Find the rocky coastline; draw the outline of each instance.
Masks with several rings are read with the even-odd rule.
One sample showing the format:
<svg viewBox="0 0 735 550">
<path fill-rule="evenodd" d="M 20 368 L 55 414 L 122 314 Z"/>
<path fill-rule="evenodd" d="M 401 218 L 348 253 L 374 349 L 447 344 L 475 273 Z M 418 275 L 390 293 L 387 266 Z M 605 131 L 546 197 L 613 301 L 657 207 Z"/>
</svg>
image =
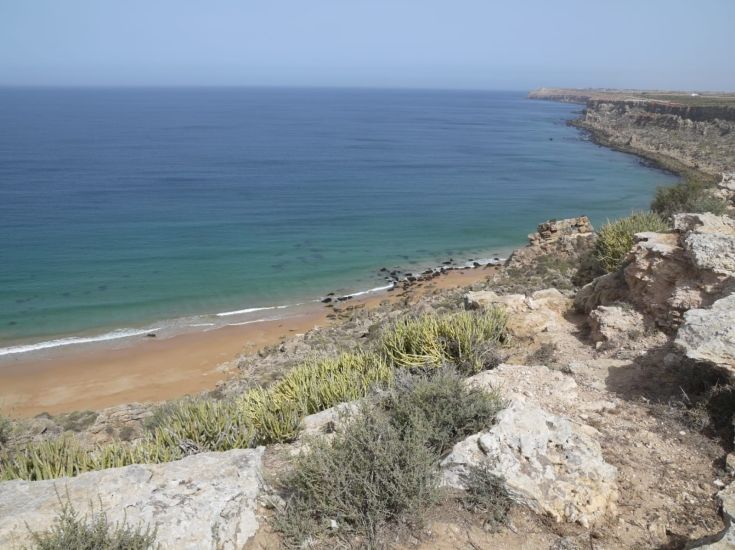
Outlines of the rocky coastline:
<svg viewBox="0 0 735 550">
<path fill-rule="evenodd" d="M 718 159 L 729 133 L 711 138 L 695 156 L 693 143 L 727 118 L 698 119 L 700 111 L 640 106 L 630 101 L 573 92 L 546 91 L 544 99 L 587 103 L 583 121 L 615 146 L 643 156 L 655 154 L 678 162 L 681 169 L 710 175 L 723 168 L 712 190 L 728 205 L 727 213 L 681 212 L 671 215 L 665 230 L 634 232 L 618 267 L 605 271 L 594 261 L 605 236 L 584 216 L 543 222 L 507 260 L 453 262 L 415 274 L 385 267 L 379 272 L 401 297 L 358 308 L 340 305 L 352 299 L 332 293 L 321 300 L 334 311 L 333 324 L 287 337 L 280 344 L 240 355 L 232 376 L 193 403 L 187 414 L 212 414 L 202 431 L 213 431 L 218 445 L 238 419 L 214 415 L 248 394 L 263 399 L 282 380 L 288 381 L 284 395 L 310 390 L 322 381 L 304 379 L 318 358 L 363 358 L 377 348 L 384 368 L 386 336 L 401 327 L 410 335 L 415 320 L 427 319 L 436 326 L 450 319 L 503 319 L 503 334 L 491 343 L 472 341 L 480 349 L 471 370 L 459 383 L 472 395 L 491 395 L 503 402 L 490 424 L 458 433 L 436 458 L 432 472 L 444 496 L 421 511 L 421 521 L 380 524 L 381 546 L 388 548 L 548 548 L 556 550 L 632 548 L 731 548 L 735 543 L 735 320 L 732 313 L 735 294 L 735 164 L 728 154 Z M 130 520 L 159 528 L 161 548 L 288 548 L 290 535 L 279 522 L 294 497 L 287 486 L 290 474 L 310 453 L 345 444 L 344 433 L 366 407 L 379 408 L 431 368 L 426 355 L 403 349 L 401 358 L 421 363 L 420 373 L 398 374 L 394 386 L 356 395 L 342 387 L 329 406 L 313 406 L 283 438 L 222 451 L 190 438 L 175 438 L 174 460 L 152 464 L 122 463 L 119 468 L 88 469 L 73 477 L 46 476 L 39 482 L 22 476 L 0 483 L 0 547 L 28 543 L 28 526 L 43 530 L 54 520 L 60 486 L 82 511 L 97 498 L 114 521 Z M 126 450 L 150 441 L 151 426 L 169 414 L 173 404 L 135 403 L 102 411 L 39 417 L 13 425 L 0 445 L 0 472 L 14 452 L 68 439 L 95 454 L 120 443 Z M 367 547 L 365 537 L 334 510 L 317 530 L 324 539 L 308 538 L 301 547 Z M 484 279 L 464 288 L 448 290 L 430 286 L 444 273 L 463 268 L 487 269 Z M 443 349 L 454 372 L 471 365 L 461 346 L 447 330 L 431 346 Z M 493 501 L 467 508 L 467 494 L 476 495 L 471 475 L 481 470 L 490 482 Z M 377 437 L 366 446 L 371 456 L 382 448 Z M 450 415 L 432 401 L 430 413 Z M 300 384 L 288 377 L 298 371 Z"/>
<path fill-rule="evenodd" d="M 735 164 L 735 95 L 664 92 L 642 92 L 634 90 L 583 90 L 542 88 L 529 93 L 529 98 L 586 105 L 580 116 L 568 123 L 589 133 L 592 140 L 600 145 L 640 156 L 669 171 L 711 182 L 717 181 L 721 173 L 726 172 Z"/>
</svg>

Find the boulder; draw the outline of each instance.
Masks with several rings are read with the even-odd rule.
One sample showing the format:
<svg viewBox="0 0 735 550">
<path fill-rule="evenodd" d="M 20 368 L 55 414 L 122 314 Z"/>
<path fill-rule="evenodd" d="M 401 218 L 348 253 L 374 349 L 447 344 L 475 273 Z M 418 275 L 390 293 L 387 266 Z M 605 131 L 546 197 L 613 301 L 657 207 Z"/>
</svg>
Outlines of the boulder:
<svg viewBox="0 0 735 550">
<path fill-rule="evenodd" d="M 547 221 L 538 225 L 537 231 L 528 236 L 529 243 L 526 247 L 515 250 L 506 264 L 513 267 L 522 267 L 530 265 L 539 257 L 551 254 L 563 258 L 577 258 L 592 249 L 596 238 L 593 227 L 586 215 L 574 218 Z"/>
<path fill-rule="evenodd" d="M 471 466 L 488 468 L 490 472 L 503 478 L 511 498 L 538 513 L 548 515 L 556 521 L 576 522 L 588 526 L 614 510 L 617 497 L 617 469 L 603 460 L 600 444 L 588 434 L 595 430 L 575 424 L 563 417 L 549 413 L 530 401 L 513 399 L 505 410 L 499 412 L 495 426 L 486 431 L 475 434 L 456 444 L 449 455 L 442 462 L 442 479 L 446 485 L 461 489 L 465 488 L 465 475 Z"/>
<path fill-rule="evenodd" d="M 538 405 L 556 412 L 569 410 L 570 405 L 575 404 L 578 398 L 577 384 L 572 377 L 542 365 L 528 365 L 502 364 L 493 369 L 484 371 L 466 379 L 466 383 L 471 387 L 479 388 L 488 391 L 498 390 L 505 399 L 529 400 Z"/>
<path fill-rule="evenodd" d="M 684 322 L 677 332 L 675 344 L 682 349 L 688 358 L 698 361 L 702 361 L 727 370 L 731 376 L 735 376 L 735 293 L 716 301 L 709 309 L 694 309 L 687 311 L 684 315 Z"/>
<path fill-rule="evenodd" d="M 507 329 L 514 336 L 524 338 L 532 337 L 543 331 L 548 331 L 559 325 L 562 315 L 572 306 L 572 301 L 556 289 L 551 288 L 537 291 L 528 296 L 517 294 L 500 295 L 492 291 L 476 291 L 468 292 L 464 297 L 465 306 L 469 309 L 481 309 L 494 306 L 504 309 L 509 315 Z"/>
<path fill-rule="evenodd" d="M 591 330 L 590 336 L 596 344 L 597 349 L 606 349 L 623 347 L 632 339 L 642 336 L 645 330 L 645 321 L 642 315 L 630 307 L 625 307 L 617 305 L 611 306 L 599 306 L 589 314 L 589 323 Z"/>
<path fill-rule="evenodd" d="M 132 525 L 157 527 L 157 541 L 162 549 L 240 549 L 257 530 L 256 502 L 260 489 L 261 458 L 264 451 L 263 447 L 256 449 L 241 449 L 220 453 L 197 454 L 174 462 L 152 465 L 135 465 L 86 473 L 73 478 L 63 478 L 45 481 L 9 481 L 0 484 L 0 548 L 22 547 L 30 542 L 29 529 L 40 531 L 50 527 L 59 511 L 60 498 L 68 498 L 78 512 L 85 513 L 103 511 L 112 524 L 125 522 Z"/>
</svg>

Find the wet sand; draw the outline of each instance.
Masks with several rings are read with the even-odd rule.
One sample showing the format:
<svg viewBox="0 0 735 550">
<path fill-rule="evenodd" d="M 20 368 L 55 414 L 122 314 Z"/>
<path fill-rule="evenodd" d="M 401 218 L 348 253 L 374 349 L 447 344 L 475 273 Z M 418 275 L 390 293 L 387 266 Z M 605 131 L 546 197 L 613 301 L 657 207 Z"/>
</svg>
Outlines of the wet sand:
<svg viewBox="0 0 735 550">
<path fill-rule="evenodd" d="M 0 365 L 0 411 L 15 417 L 28 417 L 44 412 L 55 414 L 78 410 L 99 409 L 132 402 L 156 402 L 213 389 L 218 382 L 230 376 L 237 358 L 244 353 L 251 353 L 289 337 L 333 322 L 327 316 L 333 310 L 320 304 L 304 312 L 281 319 L 182 334 L 165 339 L 143 338 L 123 347 L 114 348 L 77 346 L 55 350 L 40 357 L 19 357 L 11 363 Z M 451 271 L 428 282 L 412 285 L 410 294 L 415 297 L 434 290 L 462 287 L 481 281 L 495 272 L 493 267 Z M 356 306 L 371 308 L 385 300 L 395 301 L 404 297 L 404 291 L 398 288 L 392 292 L 382 292 L 357 298 L 338 304 L 337 308 Z"/>
</svg>

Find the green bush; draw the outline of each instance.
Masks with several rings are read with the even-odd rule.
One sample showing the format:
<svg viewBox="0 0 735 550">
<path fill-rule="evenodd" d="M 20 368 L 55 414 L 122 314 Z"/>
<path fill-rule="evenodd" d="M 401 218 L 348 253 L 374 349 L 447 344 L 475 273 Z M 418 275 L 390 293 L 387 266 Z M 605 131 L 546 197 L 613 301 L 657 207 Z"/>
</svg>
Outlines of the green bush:
<svg viewBox="0 0 735 550">
<path fill-rule="evenodd" d="M 503 479 L 495 475 L 486 468 L 475 466 L 470 466 L 464 480 L 466 491 L 461 500 L 466 509 L 474 513 L 481 513 L 484 517 L 484 527 L 491 531 L 495 531 L 505 522 L 511 507 L 512 502 L 505 487 Z"/>
<path fill-rule="evenodd" d="M 79 441 L 70 436 L 30 443 L 22 448 L 0 454 L 0 479 L 18 479 L 37 480 L 76 475 L 88 471 L 139 463 L 157 463 L 180 459 L 188 454 L 203 451 L 222 451 L 256 445 L 290 441 L 297 436 L 302 418 L 307 414 L 320 411 L 342 402 L 364 397 L 374 385 L 388 385 L 394 374 L 383 358 L 376 354 L 358 352 L 320 360 L 312 360 L 288 373 L 282 380 L 268 388 L 254 388 L 238 398 L 219 401 L 202 398 L 191 398 L 167 404 L 157 409 L 147 423 L 149 432 L 143 440 L 132 444 L 116 443 L 90 448 L 82 446 Z"/>
<path fill-rule="evenodd" d="M 35 550 L 146 550 L 154 547 L 156 536 L 156 530 L 136 528 L 126 525 L 111 525 L 104 513 L 95 514 L 90 518 L 79 515 L 68 500 L 62 503 L 61 510 L 50 529 L 43 532 L 30 532 Z"/>
<path fill-rule="evenodd" d="M 503 403 L 498 392 L 486 392 L 477 388 L 469 388 L 462 378 L 451 370 L 446 368 L 430 375 L 399 376 L 397 380 L 396 386 L 381 399 L 381 406 L 389 414 L 392 424 L 403 431 L 417 416 L 425 426 L 426 444 L 439 455 L 451 449 L 454 444 L 468 436 L 491 426 L 497 413 L 503 408 Z"/>
<path fill-rule="evenodd" d="M 606 223 L 600 230 L 595 246 L 595 256 L 601 268 L 606 272 L 615 272 L 623 266 L 624 259 L 634 244 L 634 234 L 642 232 L 663 232 L 670 229 L 669 225 L 659 214 L 651 212 L 636 212 L 627 217 Z"/>
<path fill-rule="evenodd" d="M 506 328 L 507 318 L 505 312 L 498 308 L 492 308 L 482 312 L 468 311 L 444 315 L 430 314 L 402 319 L 383 332 L 381 339 L 381 347 L 391 364 L 400 368 L 438 367 L 448 363 L 455 365 L 463 374 L 472 374 L 497 365 L 496 344 L 504 342 L 507 338 Z"/>
<path fill-rule="evenodd" d="M 0 447 L 4 446 L 7 442 L 9 438 L 12 427 L 11 421 L 5 416 L 0 413 Z"/>
<path fill-rule="evenodd" d="M 277 526 L 289 544 L 296 547 L 332 536 L 363 536 L 370 548 L 378 544 L 377 535 L 390 524 L 419 524 L 424 510 L 438 495 L 437 478 L 438 465 L 442 455 L 458 441 L 491 425 L 502 404 L 499 394 L 469 388 L 453 370 L 444 368 L 423 373 L 399 375 L 390 391 L 377 395 L 375 407 L 365 403 L 356 415 L 345 419 L 346 425 L 330 442 L 321 437 L 310 440 L 310 452 L 300 457 L 286 482 L 290 497 L 278 518 Z M 489 517 L 500 519 L 507 504 L 501 499 L 501 487 L 491 494 L 487 479 L 481 484 L 472 479 L 474 505 Z M 493 497 L 498 501 L 491 508 Z"/>
<path fill-rule="evenodd" d="M 669 187 L 658 187 L 650 209 L 662 216 L 668 218 L 678 213 L 701 213 L 708 212 L 718 215 L 724 215 L 728 209 L 725 201 L 711 194 L 709 187 L 699 182 L 693 181 L 685 181 Z"/>
<path fill-rule="evenodd" d="M 344 430 L 329 441 L 319 437 L 310 442 L 310 451 L 297 459 L 295 468 L 286 483 L 292 493 L 276 524 L 289 546 L 302 547 L 303 543 L 315 537 L 340 537 L 357 535 L 365 538 L 365 546 L 372 548 L 377 545 L 379 532 L 389 523 L 418 523 L 424 510 L 433 502 L 437 495 L 438 468 L 435 454 L 424 445 L 426 435 L 416 428 L 421 422 L 417 419 L 411 423 L 411 429 L 400 430 L 380 411 L 364 406 L 348 423 Z"/>
</svg>

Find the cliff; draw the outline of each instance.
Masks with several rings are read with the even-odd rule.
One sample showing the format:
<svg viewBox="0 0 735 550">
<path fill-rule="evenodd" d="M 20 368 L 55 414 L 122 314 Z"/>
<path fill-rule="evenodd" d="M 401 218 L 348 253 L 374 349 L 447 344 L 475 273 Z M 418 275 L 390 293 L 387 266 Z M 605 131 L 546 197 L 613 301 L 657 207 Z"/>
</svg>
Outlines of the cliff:
<svg viewBox="0 0 735 550">
<path fill-rule="evenodd" d="M 598 90 L 570 90 L 545 88 L 529 93 L 530 98 L 568 102 L 585 103 L 585 108 L 580 117 L 570 123 L 590 132 L 597 143 L 617 149 L 637 154 L 654 161 L 666 168 L 679 172 L 695 171 L 713 176 L 732 170 L 735 165 L 735 96 L 728 94 L 688 94 L 668 92 L 649 92 Z"/>
</svg>

